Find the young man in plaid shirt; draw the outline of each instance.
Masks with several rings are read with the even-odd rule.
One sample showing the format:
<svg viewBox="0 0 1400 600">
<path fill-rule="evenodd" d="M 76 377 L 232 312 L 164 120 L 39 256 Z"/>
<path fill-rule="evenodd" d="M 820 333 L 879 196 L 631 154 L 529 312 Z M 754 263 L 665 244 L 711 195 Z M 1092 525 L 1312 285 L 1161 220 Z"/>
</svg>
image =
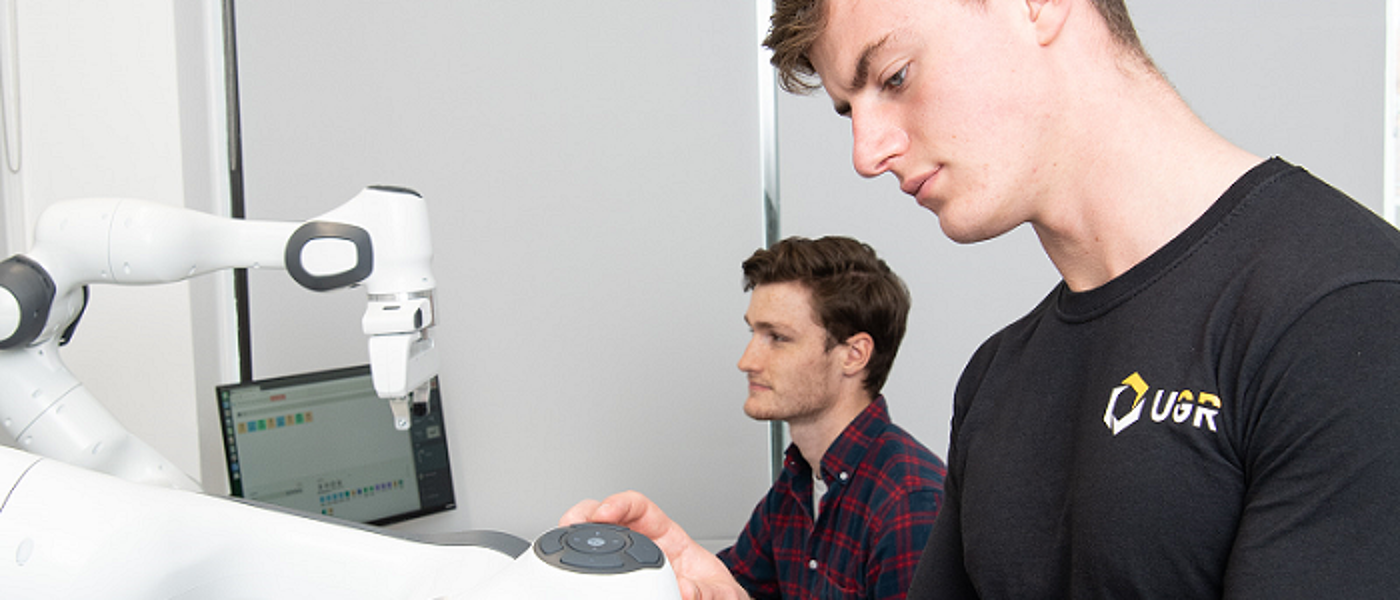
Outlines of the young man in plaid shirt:
<svg viewBox="0 0 1400 600">
<path fill-rule="evenodd" d="M 704 550 L 647 498 L 633 491 L 616 495 L 600 503 L 586 500 L 569 511 L 560 523 L 607 522 L 625 525 L 656 540 L 675 566 L 684 597 L 827 598 L 903 599 L 942 500 L 943 463 L 917 440 L 892 423 L 881 391 L 904 333 L 910 301 L 906 287 L 869 246 L 848 238 L 829 237 L 816 240 L 790 238 L 755 254 L 743 264 L 746 290 L 753 290 L 746 319 L 754 334 L 737 366 L 749 376 L 749 394 L 743 409 L 753 419 L 787 421 L 794 442 L 787 450 L 784 469 L 733 546 L 713 555 Z"/>
</svg>

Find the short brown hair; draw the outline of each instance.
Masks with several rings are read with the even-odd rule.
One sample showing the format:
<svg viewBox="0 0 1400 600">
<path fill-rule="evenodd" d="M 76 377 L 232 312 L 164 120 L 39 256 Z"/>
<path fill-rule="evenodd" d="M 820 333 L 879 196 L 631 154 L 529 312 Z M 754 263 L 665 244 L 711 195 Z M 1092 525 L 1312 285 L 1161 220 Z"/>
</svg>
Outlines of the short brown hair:
<svg viewBox="0 0 1400 600">
<path fill-rule="evenodd" d="M 773 52 L 770 62 L 777 70 L 781 87 L 791 93 L 808 93 L 820 87 L 815 68 L 811 64 L 809 55 L 811 47 L 826 27 L 826 0 L 774 0 L 774 10 L 770 18 L 770 29 L 762 45 Z M 1153 63 L 1142 45 L 1130 17 L 1124 0 L 1090 0 L 1122 49 L 1149 66 Z M 982 4 L 987 0 L 962 0 Z"/>
<path fill-rule="evenodd" d="M 813 312 L 828 335 L 827 350 L 861 332 L 868 333 L 875 344 L 866 368 L 865 389 L 873 399 L 879 394 L 886 380 L 907 327 L 907 318 L 911 303 L 910 295 L 904 283 L 868 245 L 850 238 L 830 236 L 814 240 L 800 237 L 789 237 L 766 249 L 760 249 L 743 263 L 744 290 L 749 291 L 760 285 L 791 282 L 799 283 L 810 291 Z"/>
<path fill-rule="evenodd" d="M 781 87 L 789 93 L 808 93 L 820 87 L 816 79 L 816 71 L 810 61 L 809 54 L 812 46 L 825 28 L 826 21 L 825 0 L 774 0 L 774 11 L 770 18 L 770 29 L 762 44 L 774 53 L 769 61 L 777 70 Z"/>
</svg>

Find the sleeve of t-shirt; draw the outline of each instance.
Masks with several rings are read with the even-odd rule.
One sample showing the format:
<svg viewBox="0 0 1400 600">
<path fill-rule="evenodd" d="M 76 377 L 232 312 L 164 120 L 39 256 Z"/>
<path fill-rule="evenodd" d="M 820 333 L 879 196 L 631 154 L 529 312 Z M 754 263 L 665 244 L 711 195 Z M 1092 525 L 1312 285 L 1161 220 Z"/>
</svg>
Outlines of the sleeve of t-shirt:
<svg viewBox="0 0 1400 600">
<path fill-rule="evenodd" d="M 1400 483 L 1400 283 L 1378 282 L 1354 285 L 1333 292 L 1308 309 L 1288 329 L 1251 381 L 1250 404 L 1234 443 L 1241 454 L 1246 486 L 1245 504 L 1227 568 L 1224 590 L 1225 598 L 1392 598 L 1400 588 Z"/>
<path fill-rule="evenodd" d="M 966 414 L 967 408 L 964 403 L 974 396 L 982 375 L 997 346 L 995 337 L 981 347 L 972 357 L 960 378 L 955 395 L 954 413 L 946 461 L 947 471 L 944 479 L 942 503 L 914 573 L 907 599 L 912 600 L 931 600 L 976 599 L 977 595 L 964 566 L 961 521 L 960 478 L 963 464 L 958 442 L 961 415 Z"/>
</svg>

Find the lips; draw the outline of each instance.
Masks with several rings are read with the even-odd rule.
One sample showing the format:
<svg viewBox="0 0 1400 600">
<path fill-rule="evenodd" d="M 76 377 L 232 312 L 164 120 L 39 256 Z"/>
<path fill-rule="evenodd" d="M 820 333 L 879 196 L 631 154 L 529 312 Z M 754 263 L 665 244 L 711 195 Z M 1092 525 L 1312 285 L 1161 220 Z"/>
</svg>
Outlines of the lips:
<svg viewBox="0 0 1400 600">
<path fill-rule="evenodd" d="M 929 172 L 906 179 L 901 181 L 900 189 L 906 194 L 917 198 L 924 184 L 936 175 L 942 169 L 935 169 Z"/>
</svg>

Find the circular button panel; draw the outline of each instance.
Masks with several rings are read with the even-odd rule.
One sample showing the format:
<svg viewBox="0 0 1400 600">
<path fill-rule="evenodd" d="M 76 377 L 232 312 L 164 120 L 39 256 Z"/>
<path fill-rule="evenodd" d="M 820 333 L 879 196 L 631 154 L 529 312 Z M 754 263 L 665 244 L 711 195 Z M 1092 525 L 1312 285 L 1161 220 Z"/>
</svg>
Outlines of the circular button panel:
<svg viewBox="0 0 1400 600">
<path fill-rule="evenodd" d="M 607 528 L 594 526 L 577 528 L 567 533 L 564 537 L 565 546 L 572 550 L 592 554 L 610 554 L 618 552 L 626 546 L 628 534 Z"/>
<path fill-rule="evenodd" d="M 664 556 L 660 550 L 651 540 L 624 527 L 606 524 L 580 524 L 552 530 L 539 538 L 534 546 L 537 556 L 547 563 L 562 569 L 583 573 L 606 574 L 620 574 L 648 568 L 660 568 L 664 563 Z"/>
</svg>

